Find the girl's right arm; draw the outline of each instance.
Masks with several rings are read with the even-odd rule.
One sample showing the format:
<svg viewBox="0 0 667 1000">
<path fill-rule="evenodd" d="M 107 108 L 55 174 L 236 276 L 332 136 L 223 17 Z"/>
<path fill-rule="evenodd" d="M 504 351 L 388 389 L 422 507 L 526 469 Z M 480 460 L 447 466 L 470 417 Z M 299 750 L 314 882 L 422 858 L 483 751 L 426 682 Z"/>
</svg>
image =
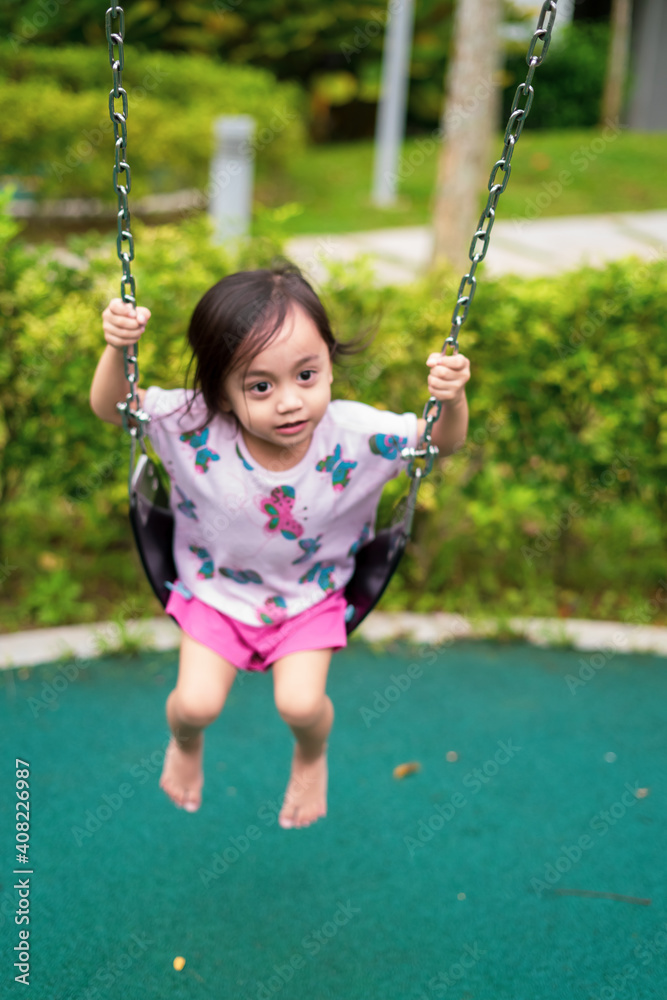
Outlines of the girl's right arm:
<svg viewBox="0 0 667 1000">
<path fill-rule="evenodd" d="M 123 347 L 137 342 L 145 329 L 145 325 L 151 314 L 149 309 L 143 308 L 134 309 L 131 305 L 117 298 L 112 300 L 102 314 L 104 334 L 107 345 L 98 363 L 91 386 L 90 395 L 90 404 L 93 411 L 101 420 L 122 426 L 122 416 L 116 409 L 116 403 L 124 402 L 131 386 L 125 377 Z M 142 406 L 146 390 L 136 387 L 139 405 Z"/>
</svg>

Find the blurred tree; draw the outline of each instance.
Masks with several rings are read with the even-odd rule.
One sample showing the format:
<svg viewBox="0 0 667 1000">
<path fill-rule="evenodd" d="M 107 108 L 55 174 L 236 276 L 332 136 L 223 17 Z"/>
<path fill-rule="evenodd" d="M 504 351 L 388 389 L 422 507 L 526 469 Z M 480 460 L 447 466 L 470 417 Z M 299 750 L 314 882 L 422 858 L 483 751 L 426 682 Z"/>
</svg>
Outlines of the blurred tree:
<svg viewBox="0 0 667 1000">
<path fill-rule="evenodd" d="M 468 253 L 478 216 L 478 200 L 484 176 L 490 169 L 489 155 L 491 141 L 495 140 L 499 94 L 498 81 L 501 47 L 499 31 L 503 0 L 459 0 L 456 13 L 453 52 L 448 71 L 447 93 L 442 122 L 444 142 L 439 163 L 434 220 L 434 261 L 448 259 L 457 269 L 469 267 Z"/>
<path fill-rule="evenodd" d="M 613 0 L 611 16 L 611 33 L 606 78 L 602 104 L 602 123 L 619 120 L 621 115 L 628 71 L 632 23 L 632 0 Z"/>
</svg>

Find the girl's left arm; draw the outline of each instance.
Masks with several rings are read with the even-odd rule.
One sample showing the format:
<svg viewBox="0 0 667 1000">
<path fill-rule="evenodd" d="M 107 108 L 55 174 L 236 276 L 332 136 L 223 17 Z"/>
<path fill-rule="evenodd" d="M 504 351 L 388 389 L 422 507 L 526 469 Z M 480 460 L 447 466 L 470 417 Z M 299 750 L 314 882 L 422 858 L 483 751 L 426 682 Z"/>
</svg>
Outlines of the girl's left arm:
<svg viewBox="0 0 667 1000">
<path fill-rule="evenodd" d="M 428 378 L 429 393 L 442 403 L 440 416 L 432 428 L 432 443 L 438 447 L 441 458 L 446 457 L 462 447 L 466 439 L 468 427 L 468 406 L 465 391 L 465 385 L 470 378 L 470 362 L 463 354 L 447 355 L 435 353 L 429 356 L 426 363 L 431 369 Z M 421 417 L 418 421 L 418 434 L 421 439 L 426 421 Z"/>
</svg>

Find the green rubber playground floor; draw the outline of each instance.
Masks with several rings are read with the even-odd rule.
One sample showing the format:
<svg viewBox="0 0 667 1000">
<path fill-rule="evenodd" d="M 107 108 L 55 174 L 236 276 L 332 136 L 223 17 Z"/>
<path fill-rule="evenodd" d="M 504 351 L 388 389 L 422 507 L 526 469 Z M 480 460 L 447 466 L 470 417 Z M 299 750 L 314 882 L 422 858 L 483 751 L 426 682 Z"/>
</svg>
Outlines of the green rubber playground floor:
<svg viewBox="0 0 667 1000">
<path fill-rule="evenodd" d="M 429 1000 L 442 997 L 464 1000 L 664 1000 L 667 980 L 667 918 L 665 877 L 667 660 L 659 657 L 539 649 L 528 645 L 473 642 L 421 650 L 398 645 L 382 653 L 356 643 L 334 658 L 328 688 L 337 712 L 330 743 L 329 816 L 308 829 L 284 831 L 276 822 L 292 756 L 291 734 L 274 710 L 271 678 L 251 674 L 235 684 L 221 718 L 206 732 L 204 804 L 196 815 L 177 810 L 157 786 L 168 735 L 163 706 L 177 673 L 177 652 L 151 653 L 134 660 L 102 660 L 66 667 L 55 663 L 0 675 L 2 822 L 0 888 L 1 995 L 50 1000 Z M 30 866 L 14 862 L 15 758 L 30 763 Z M 15 981 L 17 878 L 29 879 L 30 991 Z M 397 780 L 393 768 L 417 761 L 421 770 Z M 172 967 L 176 955 L 187 960 L 181 972 Z"/>
</svg>

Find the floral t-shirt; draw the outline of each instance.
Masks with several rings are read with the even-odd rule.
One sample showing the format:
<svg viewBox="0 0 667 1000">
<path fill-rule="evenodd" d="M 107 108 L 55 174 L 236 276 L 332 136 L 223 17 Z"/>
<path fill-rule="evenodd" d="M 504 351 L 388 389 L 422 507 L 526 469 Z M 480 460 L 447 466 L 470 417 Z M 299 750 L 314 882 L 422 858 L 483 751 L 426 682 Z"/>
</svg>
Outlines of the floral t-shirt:
<svg viewBox="0 0 667 1000">
<path fill-rule="evenodd" d="M 184 409 L 192 398 L 192 390 L 165 390 L 153 385 L 147 389 L 143 408 L 151 417 L 146 433 L 171 478 L 171 507 L 175 516 L 174 557 L 180 583 L 200 600 L 243 623 L 255 625 L 276 623 L 300 613 L 346 585 L 353 573 L 355 551 L 374 535 L 375 514 L 383 486 L 406 467 L 400 449 L 417 443 L 417 416 L 413 413 L 396 414 L 353 401 L 333 400 L 315 430 L 307 453 L 297 465 L 278 473 L 260 465 L 249 453 L 235 418 L 217 415 L 203 431 L 195 430 L 204 423 L 206 408 L 199 394 L 187 414 Z"/>
</svg>

